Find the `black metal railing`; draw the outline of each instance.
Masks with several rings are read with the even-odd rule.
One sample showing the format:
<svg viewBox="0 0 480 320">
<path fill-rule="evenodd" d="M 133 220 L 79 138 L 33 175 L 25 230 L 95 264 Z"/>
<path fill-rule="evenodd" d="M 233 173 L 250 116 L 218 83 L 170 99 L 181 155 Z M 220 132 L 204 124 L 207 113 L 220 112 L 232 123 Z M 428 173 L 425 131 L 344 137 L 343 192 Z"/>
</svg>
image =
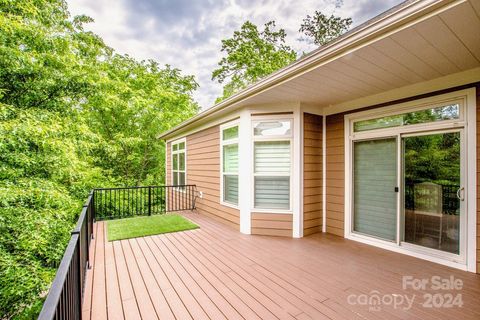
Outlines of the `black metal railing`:
<svg viewBox="0 0 480 320">
<path fill-rule="evenodd" d="M 64 254 L 38 319 L 42 320 L 65 319 L 82 319 L 82 304 L 86 273 L 91 261 L 89 252 L 91 239 L 93 239 L 93 224 L 95 220 L 122 218 L 143 215 L 162 214 L 168 212 L 190 210 L 195 209 L 196 191 L 196 185 L 182 185 L 178 186 L 154 186 L 140 187 L 106 188 L 93 189 L 84 205 L 75 228 L 71 233 L 71 237 Z"/>
<path fill-rule="evenodd" d="M 108 219 L 115 219 L 136 216 L 158 214 L 162 214 L 168 212 L 191 210 L 195 209 L 196 189 L 196 185 L 179 185 L 177 186 L 156 186 L 134 187 L 106 188 L 95 189 L 95 211 L 97 220 Z"/>
<path fill-rule="evenodd" d="M 81 319 L 81 306 L 82 302 L 86 271 L 90 263 L 89 249 L 91 240 L 93 236 L 93 223 L 95 215 L 94 208 L 94 193 L 92 192 L 85 203 L 82 210 L 75 229 L 71 232 L 71 237 L 52 284 L 38 319 L 40 320 L 63 319 Z"/>
</svg>

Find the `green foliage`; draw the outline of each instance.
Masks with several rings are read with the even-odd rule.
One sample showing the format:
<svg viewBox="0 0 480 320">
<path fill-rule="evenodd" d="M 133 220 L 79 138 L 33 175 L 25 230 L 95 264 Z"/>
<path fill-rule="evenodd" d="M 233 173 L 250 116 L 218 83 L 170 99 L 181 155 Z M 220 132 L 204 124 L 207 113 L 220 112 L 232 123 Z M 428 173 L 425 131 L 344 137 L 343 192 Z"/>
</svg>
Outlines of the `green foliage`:
<svg viewBox="0 0 480 320">
<path fill-rule="evenodd" d="M 197 112 L 197 106 L 190 95 L 198 87 L 194 79 L 169 66 L 162 68 L 154 61 L 140 62 L 126 56 L 116 55 L 97 35 L 83 30 L 83 24 L 92 20 L 85 16 L 70 18 L 64 0 L 0 0 L 0 319 L 24 319 L 35 318 L 41 308 L 42 300 L 55 274 L 55 268 L 61 259 L 72 229 L 89 190 L 95 187 L 118 186 L 128 184 L 162 184 L 164 177 L 164 145 L 155 139 L 158 134 Z"/>
<path fill-rule="evenodd" d="M 275 30 L 276 26 L 274 20 L 266 23 L 263 31 L 259 31 L 256 25 L 248 21 L 244 23 L 239 31 L 235 31 L 233 37 L 229 39 L 222 40 L 222 47 L 221 51 L 226 53 L 226 56 L 222 58 L 218 64 L 219 68 L 213 71 L 212 75 L 212 79 L 222 83 L 227 82 L 223 89 L 223 96 L 217 99 L 217 102 L 227 98 L 236 92 L 294 61 L 296 57 L 295 51 L 285 44 L 286 33 L 284 29 Z"/>
<path fill-rule="evenodd" d="M 164 179 L 164 158 L 165 146 L 157 138 L 158 134 L 168 129 L 196 113 L 198 109 L 197 105 L 192 101 L 191 94 L 198 86 L 193 77 L 181 75 L 180 70 L 167 66 L 162 70 L 155 61 L 138 62 L 127 56 L 115 55 L 102 66 L 105 76 L 100 78 L 95 85 L 97 89 L 90 99 L 88 109 L 91 116 L 91 124 L 102 139 L 103 143 L 97 145 L 95 152 L 95 162 L 120 180 L 122 185 L 157 184 Z"/>
<path fill-rule="evenodd" d="M 222 97 L 217 98 L 216 103 L 229 97 L 242 89 L 277 70 L 282 68 L 293 62 L 297 56 L 295 50 L 285 44 L 286 33 L 284 29 L 276 30 L 275 20 L 265 24 L 263 31 L 259 31 L 257 26 L 249 21 L 246 21 L 239 30 L 234 32 L 233 37 L 222 41 L 222 50 L 226 55 L 218 62 L 219 68 L 213 71 L 211 79 L 224 84 Z M 310 38 L 299 40 L 306 40 L 319 45 L 323 45 L 336 38 L 349 29 L 352 22 L 351 18 L 343 19 L 333 15 L 328 17 L 319 11 L 315 11 L 314 17 L 309 15 L 303 20 L 299 31 Z M 341 1 L 335 1 L 336 8 L 342 5 Z"/>
<path fill-rule="evenodd" d="M 299 30 L 299 32 L 303 33 L 308 37 L 308 41 L 312 42 L 317 45 L 321 46 L 335 39 L 348 30 L 353 21 L 351 18 L 347 18 L 343 19 L 339 17 L 333 15 L 327 16 L 319 11 L 315 11 L 313 16 L 308 15 L 303 21 Z"/>
<path fill-rule="evenodd" d="M 411 184 L 425 182 L 431 182 L 443 185 L 453 185 L 458 186 L 460 182 L 460 133 L 452 133 L 436 134 L 405 138 L 405 169 L 406 167 L 405 178 L 406 182 Z"/>
</svg>

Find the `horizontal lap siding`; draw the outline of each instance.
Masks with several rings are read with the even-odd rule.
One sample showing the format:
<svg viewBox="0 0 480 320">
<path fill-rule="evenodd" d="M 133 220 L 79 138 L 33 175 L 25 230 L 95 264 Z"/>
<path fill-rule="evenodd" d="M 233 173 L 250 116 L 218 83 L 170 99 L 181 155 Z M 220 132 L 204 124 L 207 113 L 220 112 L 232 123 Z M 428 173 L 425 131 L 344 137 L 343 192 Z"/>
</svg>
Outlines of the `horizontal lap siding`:
<svg viewBox="0 0 480 320">
<path fill-rule="evenodd" d="M 213 218 L 233 227 L 239 230 L 239 210 L 220 204 L 220 149 L 219 126 L 215 126 L 190 135 L 186 137 L 187 153 L 186 157 L 187 161 L 187 184 L 193 184 L 197 186 L 197 190 L 203 192 L 203 198 L 197 198 L 196 204 L 197 212 Z M 167 154 L 168 181 L 170 181 L 170 145 L 169 143 Z"/>
<path fill-rule="evenodd" d="M 197 199 L 197 210 L 201 213 L 212 217 L 236 228 L 239 229 L 239 210 L 224 206 L 220 204 L 220 149 L 219 126 L 215 126 L 198 132 L 187 137 L 187 177 L 188 183 L 197 185 L 197 190 L 203 192 L 203 199 Z"/>
<path fill-rule="evenodd" d="M 251 233 L 257 235 L 262 235 L 281 236 L 292 237 L 292 214 L 285 214 L 263 213 L 252 213 L 251 218 Z"/>
<path fill-rule="evenodd" d="M 303 221 L 303 232 L 304 236 L 319 232 L 322 230 L 322 116 L 304 113 L 304 170 Z"/>
<path fill-rule="evenodd" d="M 337 115 L 327 116 L 326 121 L 326 231 L 335 235 L 344 236 L 344 168 L 345 162 L 344 147 L 344 114 L 335 114 Z"/>
<path fill-rule="evenodd" d="M 477 226 L 476 225 L 477 244 L 476 248 L 477 252 L 476 254 L 477 260 L 477 266 L 476 270 L 480 275 L 480 85 L 477 85 L 476 90 L 476 95 L 477 111 L 476 115 L 477 127 L 476 125 L 477 133 L 476 131 L 477 137 L 477 182 L 476 180 L 477 186 L 477 222 L 476 220 Z"/>
</svg>

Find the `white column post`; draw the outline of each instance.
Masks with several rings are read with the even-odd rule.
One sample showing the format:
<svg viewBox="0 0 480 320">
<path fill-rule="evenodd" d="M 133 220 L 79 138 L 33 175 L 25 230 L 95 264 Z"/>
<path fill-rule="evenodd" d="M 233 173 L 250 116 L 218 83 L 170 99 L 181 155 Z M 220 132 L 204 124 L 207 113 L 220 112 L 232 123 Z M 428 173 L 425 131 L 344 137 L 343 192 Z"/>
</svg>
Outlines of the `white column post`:
<svg viewBox="0 0 480 320">
<path fill-rule="evenodd" d="M 326 177 L 327 171 L 327 167 L 326 160 L 327 156 L 326 145 L 326 126 L 327 124 L 326 119 L 326 115 L 327 114 L 323 113 L 322 118 L 322 232 L 325 233 L 327 229 L 326 222 L 327 222 L 326 215 L 326 208 L 327 194 L 326 196 L 327 184 L 326 186 L 327 181 Z"/>
<path fill-rule="evenodd" d="M 253 170 L 252 165 L 253 154 L 252 141 L 252 130 L 250 110 L 247 109 L 242 111 L 240 115 L 239 136 L 239 197 L 240 219 L 240 232 L 246 234 L 251 234 L 251 214 L 253 187 L 252 174 Z"/>
<path fill-rule="evenodd" d="M 293 179 L 292 187 L 293 215 L 293 237 L 298 238 L 303 237 L 303 114 L 299 103 L 294 109 L 293 138 L 293 170 L 292 175 Z"/>
</svg>

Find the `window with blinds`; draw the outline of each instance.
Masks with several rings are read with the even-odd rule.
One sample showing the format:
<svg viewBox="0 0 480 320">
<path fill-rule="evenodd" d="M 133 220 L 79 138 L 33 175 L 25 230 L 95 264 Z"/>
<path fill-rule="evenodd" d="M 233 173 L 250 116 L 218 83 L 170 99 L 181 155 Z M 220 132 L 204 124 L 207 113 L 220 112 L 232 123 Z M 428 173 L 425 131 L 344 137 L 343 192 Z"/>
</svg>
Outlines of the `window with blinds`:
<svg viewBox="0 0 480 320">
<path fill-rule="evenodd" d="M 267 209 L 290 210 L 291 206 L 290 192 L 291 190 L 291 120 L 269 121 L 254 123 L 254 207 L 257 209 Z"/>
<path fill-rule="evenodd" d="M 221 135 L 222 139 L 221 143 L 222 165 L 222 182 L 223 186 L 222 191 L 222 201 L 229 204 L 238 205 L 238 173 L 239 163 L 238 140 L 238 125 L 230 125 L 230 126 L 222 129 Z"/>
</svg>

